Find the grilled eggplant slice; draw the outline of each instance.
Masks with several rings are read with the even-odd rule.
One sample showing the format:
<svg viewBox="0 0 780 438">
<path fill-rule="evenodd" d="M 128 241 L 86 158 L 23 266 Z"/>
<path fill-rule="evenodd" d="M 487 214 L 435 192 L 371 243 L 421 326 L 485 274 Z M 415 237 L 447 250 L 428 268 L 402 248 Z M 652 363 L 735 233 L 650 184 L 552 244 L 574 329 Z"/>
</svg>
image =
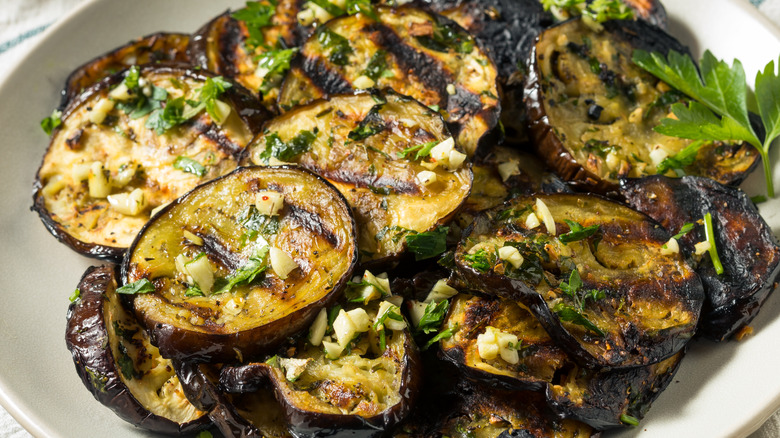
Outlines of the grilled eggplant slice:
<svg viewBox="0 0 780 438">
<path fill-rule="evenodd" d="M 218 16 L 205 25 L 194 34 L 188 49 L 188 53 L 194 64 L 206 69 L 231 78 L 253 92 L 260 93 L 264 106 L 272 112 L 276 112 L 276 102 L 283 77 L 289 67 L 290 60 L 309 32 L 298 24 L 297 16 L 305 2 L 301 0 L 281 0 L 277 2 L 265 0 L 232 13 L 228 12 Z M 257 15 L 267 15 L 268 23 L 240 18 L 253 13 Z"/>
<path fill-rule="evenodd" d="M 363 14 L 341 17 L 330 21 L 316 30 L 303 45 L 298 56 L 293 60 L 290 73 L 283 83 L 278 105 L 284 110 L 325 96 L 346 93 L 354 89 L 376 88 L 390 88 L 441 111 L 457 141 L 469 156 L 473 156 L 481 141 L 487 142 L 490 136 L 485 136 L 497 126 L 500 109 L 494 64 L 467 32 L 455 23 L 443 17 L 405 6 L 400 8 L 374 7 L 377 20 Z"/>
<path fill-rule="evenodd" d="M 694 229 L 679 239 L 679 246 L 685 253 L 694 257 L 697 264 L 696 269 L 704 285 L 706 296 L 698 333 L 706 337 L 719 341 L 729 339 L 756 316 L 761 306 L 776 286 L 780 272 L 780 248 L 771 230 L 747 195 L 739 189 L 727 187 L 706 178 L 687 176 L 678 180 L 658 176 L 634 180 L 621 181 L 621 191 L 630 205 L 659 221 L 668 230 L 675 234 L 687 223 L 695 224 Z M 706 240 L 702 219 L 708 211 L 712 216 L 715 245 L 725 272 L 718 276 L 709 255 L 695 256 L 694 244 Z"/>
<path fill-rule="evenodd" d="M 173 434 L 192 433 L 211 425 L 206 412 L 200 410 L 187 401 L 170 361 L 162 357 L 157 348 L 152 345 L 147 334 L 131 313 L 125 311 L 116 292 L 117 286 L 113 268 L 108 266 L 88 268 L 79 284 L 80 297 L 69 306 L 67 319 L 66 342 L 82 381 L 96 399 L 116 413 L 119 417 L 141 428 L 160 433 Z"/>
<path fill-rule="evenodd" d="M 123 265 L 124 285 L 146 285 L 145 293 L 133 294 L 133 308 L 150 332 L 153 340 L 166 357 L 199 362 L 228 362 L 256 357 L 307 325 L 319 309 L 334 299 L 350 276 L 357 258 L 354 221 L 343 197 L 327 182 L 305 170 L 285 167 L 238 168 L 230 174 L 195 189 L 168 206 L 145 226 L 129 250 Z M 269 202 L 276 205 L 272 210 L 266 209 Z"/>
<path fill-rule="evenodd" d="M 156 33 L 135 40 L 108 53 L 92 60 L 79 67 L 69 75 L 62 93 L 62 101 L 60 106 L 63 110 L 69 103 L 94 84 L 105 78 L 134 65 L 140 65 L 152 63 L 176 62 L 185 63 L 190 62 L 186 51 L 190 40 L 189 34 L 171 33 Z"/>
<path fill-rule="evenodd" d="M 330 352 L 321 346 L 312 346 L 308 340 L 302 340 L 289 358 L 273 357 L 265 362 L 223 368 L 219 384 L 228 392 L 252 391 L 263 386 L 266 380 L 272 382 L 277 398 L 284 408 L 291 433 L 297 437 L 348 436 L 374 437 L 382 436 L 409 414 L 420 383 L 420 366 L 417 350 L 408 330 L 386 330 L 384 350 L 381 344 L 379 332 L 372 326 L 349 343 L 349 349 L 333 360 Z M 382 307 L 375 302 L 364 306 L 346 308 L 362 309 L 371 322 L 377 321 Z M 332 324 L 336 332 L 334 338 L 339 335 L 337 318 Z"/>
<path fill-rule="evenodd" d="M 347 199 L 355 214 L 358 225 L 361 262 L 380 262 L 395 258 L 405 250 L 404 235 L 429 231 L 450 219 L 469 194 L 472 176 L 468 162 L 463 163 L 435 161 L 438 149 L 444 150 L 447 143 L 453 142 L 440 116 L 417 102 L 391 92 L 337 96 L 301 107 L 276 118 L 264 126 L 264 134 L 254 139 L 247 149 L 247 158 L 243 161 L 255 164 L 268 164 L 281 160 L 294 162 L 324 177 L 334 184 Z M 442 155 L 460 156 L 461 160 L 466 157 L 454 148 Z"/>
<path fill-rule="evenodd" d="M 457 365 L 470 377 L 495 387 L 519 390 L 531 390 L 545 394 L 547 403 L 560 414 L 586 423 L 597 429 L 622 426 L 621 417 L 630 416 L 638 420 L 642 418 L 654 400 L 671 381 L 682 358 L 682 352 L 656 364 L 624 370 L 600 371 L 581 368 L 551 339 L 537 319 L 526 309 L 515 301 L 460 295 L 453 300 L 445 325 L 446 329 L 457 329 L 453 336 L 439 343 L 443 356 Z M 479 339 L 487 331 L 487 327 L 517 338 L 512 349 L 518 352 L 516 363 L 511 363 L 501 356 L 489 359 L 482 358 Z M 510 362 L 515 362 L 514 353 L 508 350 Z"/>
<path fill-rule="evenodd" d="M 650 218 L 623 205 L 595 196 L 555 194 L 517 198 L 478 217 L 459 244 L 455 258 L 458 274 L 473 288 L 486 294 L 520 301 L 531 310 L 551 337 L 580 363 L 588 367 L 620 368 L 652 364 L 667 358 L 681 349 L 694 333 L 704 298 L 701 282 L 681 254 L 666 254 L 663 247 L 671 236 Z"/>
<path fill-rule="evenodd" d="M 193 71 L 183 67 L 146 66 L 137 70 L 133 69 L 97 84 L 70 105 L 62 119 L 62 126 L 55 131 L 38 173 L 34 188 L 34 208 L 52 234 L 79 253 L 96 258 L 118 261 L 155 208 L 171 201 L 203 182 L 229 172 L 237 166 L 237 155 L 250 140 L 266 116 L 265 110 L 242 88 L 233 85 L 211 101 L 225 118 L 220 126 L 207 111 L 195 112 L 182 98 L 199 100 L 200 91 L 219 80 L 204 72 Z M 183 121 L 185 112 L 193 116 Z"/>
<path fill-rule="evenodd" d="M 526 104 L 529 114 L 531 135 L 540 154 L 561 177 L 584 189 L 605 193 L 616 191 L 619 178 L 654 175 L 665 157 L 675 155 L 691 145 L 692 141 L 662 135 L 652 130 L 668 113 L 670 104 L 684 99 L 667 85 L 635 65 L 631 59 L 635 48 L 664 53 L 673 50 L 688 54 L 687 49 L 666 33 L 641 21 L 612 21 L 604 23 L 602 32 L 595 32 L 579 18 L 550 28 L 541 34 L 532 54 L 525 88 Z M 757 164 L 758 152 L 747 143 L 733 144 L 712 143 L 704 145 L 698 150 L 695 161 L 684 169 L 687 174 L 707 176 L 725 184 L 739 184 Z M 675 171 L 667 170 L 672 177 Z"/>
</svg>

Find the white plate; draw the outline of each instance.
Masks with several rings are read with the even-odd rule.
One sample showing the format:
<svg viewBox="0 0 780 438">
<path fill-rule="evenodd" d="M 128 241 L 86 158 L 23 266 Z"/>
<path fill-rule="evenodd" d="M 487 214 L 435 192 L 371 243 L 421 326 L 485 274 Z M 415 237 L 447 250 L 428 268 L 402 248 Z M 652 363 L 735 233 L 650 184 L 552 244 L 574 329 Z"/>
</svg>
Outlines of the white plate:
<svg viewBox="0 0 780 438">
<path fill-rule="evenodd" d="M 59 91 L 68 73 L 82 63 L 138 36 L 164 30 L 191 32 L 226 8 L 242 6 L 242 0 L 216 5 L 210 0 L 123 1 L 107 0 L 87 3 L 50 29 L 34 49 L 0 85 L 0 150 L 7 154 L 0 161 L 0 284 L 3 296 L 0 312 L 0 403 L 34 436 L 117 437 L 144 436 L 141 431 L 126 423 L 95 401 L 79 380 L 64 342 L 65 316 L 69 297 L 86 267 L 96 262 L 79 256 L 55 240 L 44 228 L 35 213 L 30 212 L 32 181 L 48 141 L 38 124 L 58 103 Z M 707 342 L 695 342 L 670 388 L 661 396 L 639 428 L 619 435 L 649 437 L 746 435 L 757 428 L 780 404 L 780 351 L 776 347 L 780 334 L 780 295 L 773 295 L 755 322 L 756 335 L 743 342 L 718 345 Z M 710 48 L 721 58 L 737 57 L 743 61 L 749 77 L 780 53 L 780 33 L 745 0 L 667 0 L 672 32 L 695 49 Z M 776 233 L 780 230 L 780 200 L 764 205 L 762 209 Z M 762 180 L 759 169 L 747 184 L 755 194 L 760 191 Z M 780 151 L 774 148 L 774 162 L 778 168 Z M 775 171 L 775 184 L 780 190 L 780 171 Z"/>
</svg>

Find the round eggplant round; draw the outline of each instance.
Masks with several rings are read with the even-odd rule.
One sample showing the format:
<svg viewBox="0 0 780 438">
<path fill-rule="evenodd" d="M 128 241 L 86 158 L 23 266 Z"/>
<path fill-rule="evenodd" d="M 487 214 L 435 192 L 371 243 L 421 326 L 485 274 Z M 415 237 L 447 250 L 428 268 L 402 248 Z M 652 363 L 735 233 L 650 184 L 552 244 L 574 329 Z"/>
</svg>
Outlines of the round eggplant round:
<svg viewBox="0 0 780 438">
<path fill-rule="evenodd" d="M 460 145 L 469 156 L 473 156 L 480 143 L 489 142 L 499 119 L 500 107 L 496 82 L 497 72 L 492 61 L 465 30 L 449 19 L 407 6 L 396 8 L 377 6 L 374 10 L 375 19 L 365 14 L 359 14 L 337 18 L 319 27 L 303 45 L 292 63 L 290 72 L 283 83 L 279 98 L 279 107 L 285 111 L 299 104 L 305 104 L 317 98 L 368 88 L 390 88 L 401 94 L 409 96 L 441 112 Z"/>
<path fill-rule="evenodd" d="M 230 78 L 255 93 L 259 93 L 265 107 L 276 113 L 276 102 L 282 80 L 289 67 L 290 60 L 308 33 L 307 29 L 299 25 L 297 17 L 306 1 L 298 0 L 282 0 L 277 2 L 266 0 L 249 5 L 234 12 L 227 12 L 214 18 L 195 33 L 189 46 L 188 53 L 193 63 L 205 69 Z M 267 25 L 257 21 L 258 16 L 267 16 Z"/>
<path fill-rule="evenodd" d="M 81 295 L 69 306 L 67 318 L 66 344 L 73 357 L 76 369 L 83 383 L 97 400 L 112 410 L 120 417 L 138 427 L 158 433 L 173 434 L 192 433 L 209 426 L 211 422 L 205 412 L 192 405 L 183 394 L 181 385 L 169 360 L 162 357 L 157 348 L 152 345 L 147 334 L 132 314 L 126 312 L 121 304 L 113 268 L 108 266 L 88 268 L 77 287 Z"/>
<path fill-rule="evenodd" d="M 685 97 L 632 62 L 632 53 L 636 49 L 666 53 L 671 50 L 688 54 L 688 50 L 672 37 L 661 30 L 642 21 L 611 21 L 603 23 L 603 31 L 596 32 L 579 18 L 551 27 L 541 34 L 532 53 L 525 88 L 525 101 L 529 114 L 529 130 L 538 152 L 562 178 L 583 189 L 603 193 L 616 192 L 619 178 L 641 177 L 658 173 L 659 169 L 670 175 L 676 175 L 663 164 L 665 158 L 674 156 L 689 147 L 696 147 L 692 141 L 663 135 L 653 130 L 669 113 L 671 104 L 686 101 Z M 707 176 L 725 184 L 738 184 L 756 167 L 758 152 L 747 143 L 727 144 L 717 142 L 702 145 L 695 153 L 696 159 L 683 170 L 688 174 Z"/>
<path fill-rule="evenodd" d="M 188 63 L 187 49 L 191 35 L 178 33 L 164 33 L 160 32 L 139 38 L 94 59 L 75 69 L 68 77 L 62 93 L 61 108 L 65 108 L 69 102 L 75 99 L 94 84 L 120 71 L 135 65 L 171 62 Z"/>
<path fill-rule="evenodd" d="M 439 115 L 420 103 L 391 92 L 335 96 L 300 107 L 268 122 L 264 127 L 264 133 L 255 138 L 247 148 L 244 163 L 266 165 L 283 161 L 298 164 L 330 180 L 347 199 L 354 212 L 358 226 L 358 243 L 362 262 L 378 263 L 394 259 L 404 252 L 408 236 L 430 231 L 449 220 L 468 196 L 471 188 L 472 173 L 466 157 L 455 146 L 452 138 Z"/>
<path fill-rule="evenodd" d="M 704 298 L 700 279 L 681 254 L 668 251 L 665 246 L 670 236 L 662 227 L 648 217 L 623 205 L 592 195 L 555 194 L 516 198 L 501 206 L 480 215 L 466 232 L 456 251 L 455 260 L 458 273 L 471 288 L 486 294 L 519 301 L 529 308 L 555 342 L 584 366 L 619 368 L 652 364 L 667 358 L 679 351 L 694 334 Z"/>
<path fill-rule="evenodd" d="M 627 416 L 640 420 L 655 399 L 671 381 L 683 356 L 681 352 L 656 364 L 622 370 L 592 370 L 581 368 L 550 337 L 536 318 L 526 309 L 514 301 L 459 295 L 453 301 L 444 328 L 456 330 L 453 336 L 440 342 L 442 356 L 454 363 L 469 377 L 495 387 L 512 390 L 531 390 L 543 393 L 548 404 L 560 415 L 586 423 L 597 429 L 625 426 L 623 419 Z M 491 343 L 485 336 L 490 333 L 498 333 L 500 354 L 494 357 L 489 352 Z M 502 345 L 507 338 L 511 344 Z"/>
<path fill-rule="evenodd" d="M 780 247 L 775 236 L 749 197 L 739 189 L 725 186 L 707 178 L 688 176 L 678 179 L 657 176 L 642 179 L 621 181 L 621 193 L 632 207 L 652 217 L 672 233 L 677 233 L 687 224 L 694 225 L 691 230 L 679 238 L 679 246 L 683 252 L 693 258 L 697 272 L 702 280 L 706 296 L 698 333 L 714 340 L 721 341 L 729 339 L 752 321 L 771 292 L 775 289 L 780 273 Z M 695 245 L 707 241 L 703 219 L 707 213 L 711 213 L 715 247 L 724 271 L 718 275 L 709 253 L 696 255 Z"/>
<path fill-rule="evenodd" d="M 122 266 L 124 283 L 132 297 L 133 308 L 150 332 L 153 340 L 167 358 L 200 362 L 228 362 L 248 360 L 261 354 L 309 324 L 320 308 L 338 297 L 356 262 L 355 224 L 346 201 L 332 185 L 306 170 L 292 167 L 247 167 L 200 186 L 167 206 L 144 227 L 128 251 Z"/>
<path fill-rule="evenodd" d="M 237 156 L 257 131 L 267 114 L 261 105 L 244 90 L 208 73 L 181 67 L 148 65 L 129 69 L 95 85 L 70 104 L 63 116 L 61 126 L 55 130 L 34 184 L 34 208 L 49 231 L 61 241 L 80 253 L 91 257 L 119 261 L 127 248 L 156 208 L 172 201 L 197 185 L 233 170 L 237 165 Z M 221 116 L 221 125 L 211 113 Z"/>
<path fill-rule="evenodd" d="M 313 346 L 311 337 L 300 341 L 297 347 L 284 351 L 290 357 L 274 356 L 265 362 L 223 368 L 220 378 L 220 386 L 229 392 L 258 391 L 269 381 L 273 387 L 278 401 L 282 404 L 290 431 L 295 437 L 328 437 L 332 436 L 373 437 L 383 436 L 409 415 L 420 384 L 420 365 L 417 349 L 408 330 L 399 327 L 376 329 L 383 324 L 379 313 L 385 307 L 374 302 L 364 306 L 333 307 L 329 313 L 336 316 L 328 323 L 321 346 Z M 342 333 L 339 320 L 346 315 L 352 315 L 357 311 L 367 319 L 361 323 L 358 318 L 350 319 L 357 327 L 364 325 L 356 335 Z M 349 342 L 344 347 L 340 341 L 343 334 Z"/>
</svg>

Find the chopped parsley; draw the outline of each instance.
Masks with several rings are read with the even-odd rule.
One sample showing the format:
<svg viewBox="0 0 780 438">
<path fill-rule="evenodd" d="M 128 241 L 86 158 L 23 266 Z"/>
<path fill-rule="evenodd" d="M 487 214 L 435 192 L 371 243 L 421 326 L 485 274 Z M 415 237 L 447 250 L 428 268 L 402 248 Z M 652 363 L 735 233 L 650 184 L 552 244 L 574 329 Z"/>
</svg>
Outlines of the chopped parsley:
<svg viewBox="0 0 780 438">
<path fill-rule="evenodd" d="M 118 288 L 116 290 L 117 293 L 130 295 L 150 293 L 156 291 L 154 286 L 146 277 Z"/>
<path fill-rule="evenodd" d="M 407 248 L 414 253 L 417 261 L 435 257 L 443 253 L 446 249 L 446 238 L 449 228 L 442 226 L 432 231 L 428 231 L 419 233 L 409 234 L 406 237 Z"/>
<path fill-rule="evenodd" d="M 700 140 L 691 143 L 682 150 L 673 156 L 665 158 L 656 168 L 657 174 L 664 174 L 672 168 L 679 175 L 684 175 L 683 169 L 694 162 L 700 149 L 707 143 Z"/>
<path fill-rule="evenodd" d="M 231 291 L 233 287 L 243 284 L 250 284 L 260 275 L 264 273 L 269 268 L 265 260 L 270 249 L 268 244 L 263 240 L 256 244 L 254 251 L 247 262 L 229 276 L 226 283 L 218 290 L 213 293 L 219 294 Z"/>
<path fill-rule="evenodd" d="M 232 17 L 245 23 L 249 35 L 244 43 L 249 50 L 254 50 L 256 47 L 265 45 L 265 39 L 262 30 L 265 27 L 272 25 L 272 19 L 275 13 L 276 4 L 276 0 L 266 0 L 262 1 L 247 1 L 245 7 L 233 13 Z"/>
<path fill-rule="evenodd" d="M 353 49 L 346 38 L 338 34 L 325 26 L 321 26 L 316 32 L 318 42 L 325 48 L 330 50 L 329 59 L 334 65 L 345 66 L 349 60 L 349 55 L 353 53 Z"/>
<path fill-rule="evenodd" d="M 432 302 L 428 303 L 417 327 L 416 332 L 421 333 L 430 334 L 438 331 L 446 315 L 449 305 L 449 300 L 443 300 L 438 303 Z"/>
<path fill-rule="evenodd" d="M 370 78 L 375 82 L 382 77 L 392 77 L 393 75 L 392 71 L 388 70 L 387 67 L 386 51 L 382 50 L 379 50 L 373 54 L 368 63 L 368 64 L 362 74 Z"/>
<path fill-rule="evenodd" d="M 554 306 L 553 311 L 561 321 L 570 322 L 582 326 L 603 338 L 605 336 L 604 332 L 600 329 L 584 316 L 583 316 L 581 312 L 576 309 L 561 302 L 559 302 Z"/>
<path fill-rule="evenodd" d="M 62 112 L 55 109 L 50 116 L 43 119 L 40 124 L 42 128 L 47 135 L 51 135 L 54 130 L 62 124 L 61 118 Z"/>
<path fill-rule="evenodd" d="M 400 313 L 400 310 L 397 306 L 393 305 L 386 310 L 383 314 L 378 316 L 373 326 L 374 330 L 379 334 L 379 340 L 380 350 L 384 351 L 386 348 L 386 331 L 384 328 L 384 323 L 387 319 L 391 319 L 397 321 L 403 321 L 403 317 Z"/>
<path fill-rule="evenodd" d="M 265 95 L 274 87 L 280 85 L 285 73 L 290 69 L 290 61 L 298 49 L 296 48 L 290 48 L 288 49 L 278 49 L 264 52 L 257 57 L 258 70 L 264 71 L 263 82 L 259 90 Z"/>
<path fill-rule="evenodd" d="M 80 298 L 81 294 L 81 292 L 79 288 L 75 289 L 73 293 L 70 295 L 69 300 L 71 303 L 74 302 Z"/>
<path fill-rule="evenodd" d="M 361 13 L 373 19 L 374 20 L 378 21 L 378 18 L 374 10 L 370 0 L 346 0 L 346 12 L 351 15 Z"/>
<path fill-rule="evenodd" d="M 367 114 L 361 121 L 356 128 L 349 132 L 348 137 L 351 141 L 358 141 L 363 140 L 371 136 L 378 134 L 386 129 L 386 124 L 379 112 L 384 104 L 377 104 L 372 107 Z"/>
<path fill-rule="evenodd" d="M 136 373 L 133 359 L 129 355 L 127 350 L 123 343 L 120 342 L 118 345 L 119 355 L 117 358 L 117 365 L 119 365 L 120 370 L 123 377 L 127 380 L 132 380 L 135 376 Z"/>
<path fill-rule="evenodd" d="M 271 157 L 275 158 L 282 161 L 290 161 L 309 150 L 312 144 L 316 138 L 319 131 L 316 127 L 313 131 L 304 130 L 298 133 L 297 135 L 287 142 L 282 141 L 278 134 L 274 132 L 265 137 L 266 145 L 266 150 L 258 156 L 263 163 L 268 163 Z"/>
<path fill-rule="evenodd" d="M 565 244 L 586 239 L 598 232 L 600 227 L 598 224 L 586 227 L 584 227 L 580 224 L 574 221 L 564 219 L 564 222 L 569 226 L 570 230 L 568 233 L 563 234 L 558 237 L 561 242 Z"/>
<path fill-rule="evenodd" d="M 466 32 L 458 28 L 457 24 L 451 23 L 435 23 L 432 35 L 417 36 L 417 39 L 420 44 L 429 49 L 440 52 L 447 52 L 450 50 L 463 54 L 471 53 L 475 46 L 474 39 Z"/>
<path fill-rule="evenodd" d="M 174 162 L 173 167 L 178 170 L 189 173 L 193 174 L 199 177 L 203 177 L 206 173 L 206 168 L 202 164 L 195 160 L 184 156 L 179 156 Z"/>
<path fill-rule="evenodd" d="M 399 158 L 405 158 L 413 152 L 417 152 L 413 160 L 418 160 L 425 157 L 429 156 L 431 151 L 439 142 L 437 141 L 432 141 L 412 146 L 396 153 Z"/>
<path fill-rule="evenodd" d="M 691 231 L 692 231 L 694 227 L 694 223 L 685 223 L 680 229 L 678 233 L 673 236 L 674 239 L 680 239 Z"/>
<path fill-rule="evenodd" d="M 455 332 L 459 329 L 459 325 L 457 323 L 452 327 L 442 331 L 432 338 L 425 344 L 421 350 L 425 351 L 433 345 L 441 340 L 449 338 L 453 336 Z"/>
<path fill-rule="evenodd" d="M 583 315 L 584 306 L 588 299 L 595 301 L 605 298 L 606 294 L 602 291 L 594 289 L 585 290 L 581 289 L 583 285 L 578 270 L 575 269 L 571 271 L 568 282 L 562 282 L 558 287 L 564 294 L 573 300 L 574 306 L 568 305 L 562 302 L 557 303 L 552 309 L 558 316 L 561 321 L 571 322 L 584 327 L 601 337 L 605 337 L 605 333 Z"/>
<path fill-rule="evenodd" d="M 480 249 L 472 254 L 464 254 L 463 259 L 468 263 L 470 267 L 482 273 L 486 273 L 490 271 L 497 258 L 497 255 L 493 253 L 489 253 L 484 249 Z"/>
</svg>

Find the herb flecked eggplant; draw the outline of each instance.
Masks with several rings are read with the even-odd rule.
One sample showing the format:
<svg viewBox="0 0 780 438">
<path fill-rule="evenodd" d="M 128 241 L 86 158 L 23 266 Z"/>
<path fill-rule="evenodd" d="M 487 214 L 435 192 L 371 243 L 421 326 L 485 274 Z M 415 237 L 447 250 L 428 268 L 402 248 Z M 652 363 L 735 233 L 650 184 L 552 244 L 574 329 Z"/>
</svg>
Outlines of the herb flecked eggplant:
<svg viewBox="0 0 780 438">
<path fill-rule="evenodd" d="M 190 40 L 189 34 L 169 33 L 157 33 L 133 40 L 125 45 L 115 49 L 88 62 L 74 70 L 68 77 L 62 93 L 62 101 L 60 106 L 63 110 L 71 100 L 75 99 L 94 84 L 105 78 L 134 65 L 153 64 L 168 62 L 176 62 L 185 63 L 190 62 L 186 51 Z"/>
<path fill-rule="evenodd" d="M 687 54 L 688 50 L 665 32 L 641 21 L 608 21 L 603 24 L 604 31 L 597 32 L 577 18 L 553 27 L 542 33 L 532 53 L 525 88 L 525 101 L 529 114 L 529 128 L 538 152 L 562 178 L 581 188 L 602 193 L 616 191 L 619 178 L 638 177 L 660 173 L 674 175 L 674 171 L 666 165 L 665 158 L 682 154 L 696 158 L 683 166 L 687 174 L 707 176 L 725 184 L 738 184 L 756 167 L 759 153 L 747 143 L 731 144 L 713 143 L 705 144 L 659 134 L 653 130 L 668 113 L 671 104 L 685 101 L 685 97 L 634 64 L 631 56 L 635 49 L 666 53 L 672 50 Z"/>
<path fill-rule="evenodd" d="M 274 119 L 264 126 L 264 134 L 255 138 L 247 148 L 244 163 L 259 164 L 273 164 L 280 160 L 298 164 L 324 177 L 336 186 L 347 199 L 354 212 L 358 226 L 361 262 L 381 262 L 398 257 L 406 247 L 406 236 L 427 232 L 448 221 L 467 197 L 471 187 L 472 174 L 466 157 L 455 148 L 453 140 L 439 115 L 417 102 L 391 92 L 334 96 L 328 100 L 320 100 L 296 109 Z"/>
<path fill-rule="evenodd" d="M 238 154 L 251 139 L 266 116 L 265 110 L 244 90 L 208 73 L 181 67 L 134 67 L 97 84 L 70 104 L 63 117 L 61 126 L 55 130 L 34 184 L 33 208 L 53 235 L 79 253 L 96 258 L 118 261 L 155 208 L 174 200 L 199 184 L 229 172 L 237 166 Z"/>
<path fill-rule="evenodd" d="M 771 292 L 775 289 L 780 273 L 780 247 L 771 230 L 747 195 L 739 189 L 724 186 L 706 178 L 688 176 L 677 179 L 656 176 L 642 179 L 621 181 L 621 192 L 631 206 L 659 221 L 671 233 L 679 232 L 687 223 L 693 224 L 693 229 L 679 238 L 679 246 L 685 253 L 694 257 L 697 271 L 705 288 L 706 299 L 700 320 L 699 334 L 720 341 L 728 339 L 752 321 Z M 714 244 L 724 271 L 721 275 L 717 273 L 709 254 L 695 255 L 694 245 L 707 239 L 702 220 L 708 212 L 712 216 Z"/>
<path fill-rule="evenodd" d="M 297 0 L 282 0 L 278 2 L 263 1 L 247 6 L 232 13 L 228 12 L 218 16 L 198 30 L 193 36 L 188 49 L 188 54 L 194 64 L 211 71 L 231 78 L 248 89 L 260 94 L 265 107 L 276 113 L 276 101 L 282 80 L 289 67 L 290 60 L 308 33 L 307 29 L 299 25 L 297 17 L 305 1 Z"/>
<path fill-rule="evenodd" d="M 132 307 L 151 333 L 152 339 L 167 358 L 196 361 L 229 362 L 256 357 L 309 324 L 320 308 L 335 299 L 350 276 L 357 259 L 354 221 L 344 199 L 335 188 L 319 177 L 301 169 L 285 167 L 249 167 L 238 169 L 223 177 L 198 187 L 165 208 L 146 225 L 128 251 L 123 264 L 123 280 L 132 295 Z"/>
<path fill-rule="evenodd" d="M 113 267 L 89 267 L 79 283 L 79 298 L 69 306 L 67 318 L 66 342 L 82 381 L 96 399 L 111 409 L 123 419 L 138 427 L 159 433 L 174 434 L 192 433 L 211 425 L 206 412 L 199 410 L 188 402 L 169 359 L 164 359 L 150 342 L 147 334 L 131 313 L 125 311 L 116 292 L 117 286 Z"/>
<path fill-rule="evenodd" d="M 478 145 L 487 141 L 497 125 L 500 109 L 494 64 L 467 32 L 455 23 L 443 17 L 409 7 L 390 8 L 378 6 L 374 8 L 375 20 L 363 13 L 334 19 L 319 27 L 302 46 L 282 87 L 278 103 L 283 110 L 330 95 L 347 93 L 354 89 L 379 88 L 390 88 L 401 94 L 409 96 L 441 112 L 460 145 L 470 157 L 475 154 Z"/>
<path fill-rule="evenodd" d="M 503 205 L 478 216 L 471 228 L 465 232 L 456 252 L 455 260 L 458 273 L 470 287 L 486 294 L 520 301 L 531 310 L 551 337 L 580 363 L 588 367 L 605 367 L 618 368 L 652 364 L 668 358 L 681 349 L 694 333 L 704 298 L 701 282 L 681 254 L 665 254 L 664 246 L 670 236 L 662 227 L 648 217 L 625 206 L 596 196 L 560 194 L 516 198 Z"/>
<path fill-rule="evenodd" d="M 507 389 L 537 391 L 544 394 L 549 405 L 561 415 L 584 422 L 597 429 L 622 426 L 626 416 L 639 420 L 644 417 L 652 402 L 671 381 L 683 356 L 682 352 L 656 364 L 624 370 L 590 370 L 579 367 L 547 334 L 541 324 L 529 311 L 511 300 L 491 299 L 460 294 L 453 300 L 445 325 L 447 329 L 458 328 L 453 336 L 440 342 L 443 356 L 460 367 L 466 375 L 490 385 Z M 499 332 L 501 336 L 511 338 L 511 345 L 501 345 L 501 354 L 493 358 L 486 351 L 488 342 L 480 337 L 491 331 Z"/>
<path fill-rule="evenodd" d="M 417 349 L 408 330 L 377 329 L 375 324 L 352 340 L 342 354 L 334 358 L 331 345 L 311 346 L 311 337 L 301 342 L 290 358 L 275 356 L 265 362 L 223 368 L 220 378 L 220 386 L 229 392 L 252 392 L 261 388 L 268 382 L 272 384 L 278 400 L 283 406 L 290 431 L 295 437 L 314 437 L 337 436 L 372 437 L 384 436 L 397 424 L 408 416 L 420 385 L 420 366 Z M 368 322 L 379 321 L 383 306 L 373 303 L 363 307 L 348 306 L 350 315 L 356 309 L 364 310 Z M 338 317 L 331 324 L 335 332 L 334 338 L 339 335 Z"/>
</svg>

